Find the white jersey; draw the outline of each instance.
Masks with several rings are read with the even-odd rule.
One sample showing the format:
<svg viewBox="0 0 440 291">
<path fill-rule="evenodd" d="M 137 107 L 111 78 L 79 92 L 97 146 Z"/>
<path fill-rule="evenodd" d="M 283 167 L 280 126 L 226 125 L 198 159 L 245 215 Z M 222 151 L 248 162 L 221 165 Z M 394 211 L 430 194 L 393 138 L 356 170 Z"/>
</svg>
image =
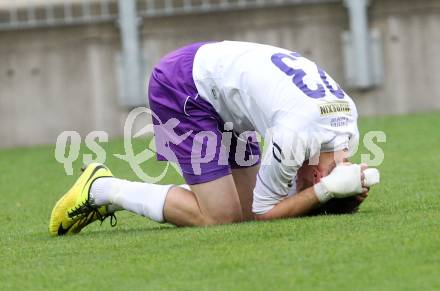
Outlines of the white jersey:
<svg viewBox="0 0 440 291">
<path fill-rule="evenodd" d="M 203 45 L 196 54 L 193 67 L 193 76 L 199 95 L 210 102 L 225 122 L 232 122 L 234 131 L 240 133 L 247 131 L 256 131 L 265 137 L 268 147 L 259 172 L 254 193 L 253 212 L 259 214 L 267 212 L 283 199 L 295 193 L 295 180 L 297 171 L 304 161 L 310 159 L 321 151 L 333 151 L 347 148 L 351 150 L 358 145 L 357 112 L 354 102 L 338 85 L 334 80 L 314 63 L 294 52 L 272 46 L 245 42 L 225 41 Z"/>
</svg>

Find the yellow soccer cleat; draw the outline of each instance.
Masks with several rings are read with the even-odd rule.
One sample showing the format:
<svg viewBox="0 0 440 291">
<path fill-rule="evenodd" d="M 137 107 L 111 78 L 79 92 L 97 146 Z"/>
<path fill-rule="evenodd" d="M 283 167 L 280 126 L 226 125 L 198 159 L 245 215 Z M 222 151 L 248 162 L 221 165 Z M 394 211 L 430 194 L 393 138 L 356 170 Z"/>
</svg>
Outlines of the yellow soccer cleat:
<svg viewBox="0 0 440 291">
<path fill-rule="evenodd" d="M 104 177 L 113 177 L 111 171 L 103 165 L 98 163 L 92 163 L 87 166 L 82 174 L 70 189 L 56 204 L 52 211 L 49 226 L 49 233 L 53 236 L 59 236 L 67 234 L 73 234 L 78 233 L 87 225 L 99 219 L 102 223 L 107 217 L 111 217 L 111 224 L 113 227 L 116 223 L 116 218 L 113 212 L 109 212 L 107 206 L 96 206 L 90 196 L 90 191 L 91 185 L 96 179 Z M 113 219 L 115 220 L 113 224 Z"/>
</svg>

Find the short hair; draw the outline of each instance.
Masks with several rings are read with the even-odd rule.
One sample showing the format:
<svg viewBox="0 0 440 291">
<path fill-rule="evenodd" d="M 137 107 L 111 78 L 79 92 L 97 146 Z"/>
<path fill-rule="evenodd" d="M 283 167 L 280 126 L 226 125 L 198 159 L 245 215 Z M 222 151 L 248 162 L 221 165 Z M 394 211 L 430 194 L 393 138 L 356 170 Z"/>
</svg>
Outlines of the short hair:
<svg viewBox="0 0 440 291">
<path fill-rule="evenodd" d="M 329 200 L 329 201 L 315 209 L 310 212 L 307 216 L 326 215 L 352 214 L 358 212 L 361 201 L 359 201 L 355 195 L 351 197 L 341 198 L 334 198 Z"/>
</svg>

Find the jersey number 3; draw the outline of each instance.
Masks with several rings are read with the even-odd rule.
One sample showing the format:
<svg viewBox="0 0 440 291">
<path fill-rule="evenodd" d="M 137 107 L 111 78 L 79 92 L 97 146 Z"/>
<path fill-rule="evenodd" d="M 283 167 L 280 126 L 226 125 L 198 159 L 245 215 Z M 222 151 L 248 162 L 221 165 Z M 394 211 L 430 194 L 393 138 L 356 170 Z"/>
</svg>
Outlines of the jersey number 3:
<svg viewBox="0 0 440 291">
<path fill-rule="evenodd" d="M 296 69 L 289 66 L 282 60 L 289 59 L 294 61 L 302 57 L 297 53 L 293 52 L 289 54 L 279 53 L 272 55 L 271 59 L 272 63 L 288 76 L 293 76 L 292 82 L 305 94 L 309 97 L 316 99 L 325 97 L 325 90 L 324 86 L 335 96 L 340 99 L 343 99 L 345 95 L 344 91 L 336 84 L 336 89 L 329 83 L 327 74 L 322 68 L 317 67 L 318 72 L 323 83 L 316 83 L 316 89 L 312 89 L 308 87 L 308 85 L 304 83 L 304 77 L 306 76 L 306 72 L 301 69 Z"/>
</svg>

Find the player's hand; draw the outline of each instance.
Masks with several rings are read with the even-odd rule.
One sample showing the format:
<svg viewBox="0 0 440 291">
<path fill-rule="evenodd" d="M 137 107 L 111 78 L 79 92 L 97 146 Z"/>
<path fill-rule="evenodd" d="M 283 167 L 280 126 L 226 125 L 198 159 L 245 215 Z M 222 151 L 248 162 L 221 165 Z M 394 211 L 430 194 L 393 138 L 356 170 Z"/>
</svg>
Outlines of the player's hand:
<svg viewBox="0 0 440 291">
<path fill-rule="evenodd" d="M 368 166 L 364 164 L 361 164 L 361 168 L 362 172 L 361 176 L 363 188 L 362 187 L 363 192 L 355 196 L 359 204 L 360 204 L 368 197 L 369 189 L 370 191 L 370 186 L 366 186 L 365 172 L 363 171 L 365 170 L 369 167 Z"/>
<path fill-rule="evenodd" d="M 362 183 L 363 187 L 367 190 L 372 186 L 379 183 L 380 181 L 380 174 L 378 169 L 374 168 L 367 168 L 369 167 L 365 164 L 361 164 L 362 172 Z"/>
<path fill-rule="evenodd" d="M 322 204 L 332 198 L 343 198 L 358 195 L 359 199 L 364 200 L 368 195 L 370 187 L 371 186 L 380 182 L 380 175 L 378 170 L 373 168 L 369 169 L 365 163 L 360 165 L 343 163 L 345 164 L 340 164 L 327 176 L 321 179 L 321 181 L 314 186 L 315 193 Z"/>
<path fill-rule="evenodd" d="M 367 186 L 366 181 L 365 170 L 369 169 L 368 168 L 368 165 L 363 163 L 361 165 L 360 163 L 361 169 L 361 178 L 362 190 L 361 195 L 365 193 L 366 194 L 365 198 L 367 196 L 370 188 L 371 187 Z"/>
<path fill-rule="evenodd" d="M 363 169 L 366 169 L 366 165 L 350 164 L 338 164 L 329 175 L 321 179 L 319 183 L 315 184 L 314 188 L 316 195 L 322 204 L 332 198 L 341 198 L 353 196 L 361 193 L 367 190 L 363 185 L 363 179 L 365 182 L 365 175 L 363 175 Z"/>
</svg>

